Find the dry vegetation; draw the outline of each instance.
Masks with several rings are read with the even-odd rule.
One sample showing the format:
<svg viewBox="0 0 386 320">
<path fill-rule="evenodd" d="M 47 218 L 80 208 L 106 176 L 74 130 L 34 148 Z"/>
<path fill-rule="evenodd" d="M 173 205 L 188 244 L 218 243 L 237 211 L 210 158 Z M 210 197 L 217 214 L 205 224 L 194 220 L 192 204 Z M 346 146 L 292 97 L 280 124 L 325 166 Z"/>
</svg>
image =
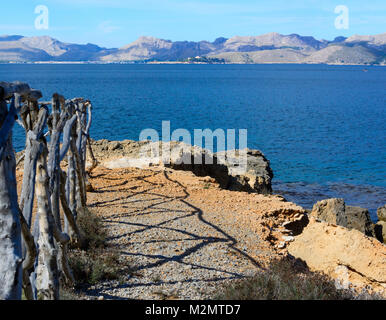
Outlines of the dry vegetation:
<svg viewBox="0 0 386 320">
<path fill-rule="evenodd" d="M 373 295 L 366 293 L 356 294 L 349 290 L 341 289 L 337 289 L 333 280 L 327 276 L 323 274 L 315 272 L 311 272 L 301 260 L 286 257 L 281 259 L 273 261 L 267 269 L 250 278 L 231 282 L 219 288 L 220 293 L 214 299 L 229 300 L 346 300 L 367 299 L 365 300 L 379 299 L 378 295 Z"/>
<path fill-rule="evenodd" d="M 121 259 L 119 251 L 108 245 L 106 241 L 107 237 L 107 233 L 103 225 L 102 219 L 94 214 L 89 209 L 85 208 L 81 212 L 77 220 L 78 226 L 84 237 L 82 248 L 74 247 L 70 249 L 68 254 L 69 264 L 72 270 L 76 282 L 76 286 L 72 287 L 63 282 L 61 286 L 61 300 L 71 300 L 84 299 L 82 292 L 87 287 L 106 280 L 119 280 L 130 273 L 130 268 L 125 261 Z"/>
</svg>

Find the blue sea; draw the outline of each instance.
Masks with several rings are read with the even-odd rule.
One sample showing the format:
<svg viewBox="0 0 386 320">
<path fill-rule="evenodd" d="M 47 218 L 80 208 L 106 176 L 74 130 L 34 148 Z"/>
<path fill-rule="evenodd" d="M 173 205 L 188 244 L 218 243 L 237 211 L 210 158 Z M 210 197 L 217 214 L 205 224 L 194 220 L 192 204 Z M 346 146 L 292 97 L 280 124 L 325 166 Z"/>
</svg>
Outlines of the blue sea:
<svg viewBox="0 0 386 320">
<path fill-rule="evenodd" d="M 289 200 L 309 208 L 318 200 L 331 197 L 344 197 L 347 205 L 358 205 L 369 209 L 374 220 L 376 208 L 386 203 L 386 67 L 307 65 L 70 65 L 4 65 L 0 66 L 0 81 L 23 81 L 42 91 L 47 101 L 54 92 L 59 92 L 67 98 L 84 97 L 92 101 L 94 108 L 94 120 L 91 133 L 94 139 L 106 138 L 111 140 L 138 139 L 141 131 L 146 128 L 153 128 L 161 132 L 162 120 L 170 120 L 172 130 L 183 127 L 193 133 L 193 129 L 248 129 L 248 147 L 263 151 L 270 161 L 274 172 L 274 191 L 285 196 Z M 16 127 L 14 141 L 17 151 L 24 147 L 23 131 Z"/>
</svg>

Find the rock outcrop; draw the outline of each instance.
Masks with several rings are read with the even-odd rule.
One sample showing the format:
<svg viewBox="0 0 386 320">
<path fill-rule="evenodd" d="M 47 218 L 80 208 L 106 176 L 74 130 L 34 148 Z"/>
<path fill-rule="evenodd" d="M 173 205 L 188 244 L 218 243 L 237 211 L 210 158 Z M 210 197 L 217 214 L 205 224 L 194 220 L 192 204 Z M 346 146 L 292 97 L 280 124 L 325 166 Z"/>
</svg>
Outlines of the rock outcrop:
<svg viewBox="0 0 386 320">
<path fill-rule="evenodd" d="M 328 199 L 317 202 L 313 207 L 311 214 L 314 218 L 331 223 L 336 225 L 340 225 L 346 227 L 347 225 L 347 218 L 345 212 L 345 204 L 344 199 L 339 199 L 336 198 L 332 199 Z"/>
<path fill-rule="evenodd" d="M 284 223 L 282 225 L 285 229 L 290 231 L 292 235 L 296 236 L 302 233 L 303 229 L 308 225 L 309 221 L 309 219 L 307 215 L 306 214 L 302 214 L 300 215 L 295 217 L 291 220 Z"/>
<path fill-rule="evenodd" d="M 385 243 L 386 245 L 386 221 L 378 221 L 374 228 L 376 237 L 379 241 Z"/>
<path fill-rule="evenodd" d="M 224 164 L 227 166 L 230 179 L 228 187 L 229 190 L 252 192 L 255 192 L 263 194 L 272 194 L 272 189 L 271 182 L 273 178 L 273 172 L 270 166 L 270 162 L 261 151 L 248 149 L 246 150 L 247 162 L 246 172 L 240 172 L 240 167 L 234 157 L 230 157 L 224 152 L 218 152 L 215 157 L 225 156 Z M 236 151 L 235 156 L 239 156 L 239 151 Z"/>
<path fill-rule="evenodd" d="M 386 221 L 386 205 L 383 206 L 379 208 L 378 207 L 377 213 L 378 219 L 381 221 Z"/>
<path fill-rule="evenodd" d="M 261 151 L 246 149 L 244 154 L 246 158 L 246 167 L 241 168 L 238 158 L 240 150 L 237 150 L 233 153 L 224 154 L 224 152 L 212 153 L 208 150 L 195 146 L 188 145 L 181 142 L 173 141 L 169 143 L 141 141 L 133 141 L 127 140 L 118 142 L 116 141 L 100 140 L 92 142 L 92 148 L 96 156 L 102 165 L 112 169 L 116 168 L 133 167 L 145 168 L 151 166 L 162 166 L 169 167 L 175 170 L 191 171 L 196 175 L 202 177 L 209 176 L 215 179 L 219 184 L 221 188 L 236 191 L 244 191 L 253 193 L 268 194 L 272 193 L 271 181 L 273 177 L 273 173 L 269 162 Z M 157 150 L 159 157 L 153 155 L 148 150 Z M 162 150 L 170 150 L 167 153 Z"/>
<path fill-rule="evenodd" d="M 386 243 L 386 205 L 385 205 L 382 207 L 378 208 L 377 212 L 378 218 L 379 220 L 375 226 L 375 232 L 376 236 L 381 242 Z"/>
<path fill-rule="evenodd" d="M 289 254 L 306 262 L 309 268 L 314 271 L 320 271 L 334 278 L 339 286 L 345 288 L 357 288 L 359 291 L 364 288 L 368 288 L 384 296 L 386 295 L 386 246 L 375 239 L 367 236 L 355 229 L 349 230 L 346 228 L 334 225 L 311 218 L 308 225 L 299 236 L 295 237 L 295 241 L 291 242 L 288 248 Z"/>
<path fill-rule="evenodd" d="M 338 199 L 334 198 L 320 201 L 315 204 L 312 209 L 311 216 L 315 218 L 332 224 L 341 226 L 345 227 L 349 229 L 355 229 L 363 233 L 368 236 L 375 236 L 374 225 L 371 221 L 370 215 L 368 210 L 363 208 L 350 206 L 346 206 L 343 199 Z"/>
<path fill-rule="evenodd" d="M 169 167 L 175 170 L 191 171 L 197 176 L 202 177 L 209 176 L 215 179 L 223 189 L 228 189 L 230 182 L 230 177 L 228 168 L 225 163 L 224 163 L 218 159 L 217 155 L 212 153 L 208 150 L 195 146 L 188 145 L 180 142 L 173 142 L 169 143 L 161 143 L 161 148 L 166 146 L 168 148 L 170 144 L 170 157 L 166 156 L 161 152 L 162 156 L 162 165 Z"/>
<path fill-rule="evenodd" d="M 347 228 L 350 229 L 354 229 L 358 230 L 368 236 L 375 236 L 374 231 L 374 225 L 371 220 L 369 211 L 366 209 L 358 207 L 350 206 L 346 206 L 346 210 L 345 211 L 347 218 Z"/>
</svg>

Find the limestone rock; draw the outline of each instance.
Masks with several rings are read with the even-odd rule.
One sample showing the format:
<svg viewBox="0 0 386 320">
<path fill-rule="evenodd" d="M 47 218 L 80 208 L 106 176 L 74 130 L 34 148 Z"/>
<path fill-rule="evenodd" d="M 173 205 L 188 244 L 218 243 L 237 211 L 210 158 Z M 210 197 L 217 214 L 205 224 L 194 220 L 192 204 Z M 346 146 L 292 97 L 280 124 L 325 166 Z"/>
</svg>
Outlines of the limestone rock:
<svg viewBox="0 0 386 320">
<path fill-rule="evenodd" d="M 291 242 L 295 240 L 296 239 L 292 236 L 283 236 L 282 239 L 284 242 Z"/>
<path fill-rule="evenodd" d="M 281 242 L 275 246 L 279 249 L 284 249 L 286 247 L 286 243 L 287 242 L 283 241 Z"/>
<path fill-rule="evenodd" d="M 229 175 L 231 176 L 230 183 L 228 189 L 231 190 L 253 192 L 264 194 L 272 194 L 272 189 L 271 182 L 273 178 L 273 173 L 269 162 L 261 151 L 257 150 L 246 149 L 247 163 L 246 172 L 240 171 L 240 167 L 236 160 L 224 152 L 218 152 L 216 156 L 223 156 L 225 159 L 224 163 L 228 168 Z M 235 155 L 239 157 L 239 151 L 236 151 Z"/>
<path fill-rule="evenodd" d="M 285 222 L 282 226 L 286 229 L 291 231 L 294 236 L 299 235 L 308 224 L 309 223 L 309 219 L 307 215 L 305 214 L 300 214 L 291 221 Z"/>
<path fill-rule="evenodd" d="M 288 250 L 291 255 L 306 262 L 311 270 L 323 272 L 338 280 L 348 281 L 350 285 L 359 289 L 368 286 L 380 294 L 386 295 L 386 246 L 375 239 L 367 236 L 355 229 L 349 230 L 345 228 L 318 221 L 312 218 L 309 224 L 303 231 L 303 233 L 296 237 L 294 242 L 289 245 Z M 340 279 L 342 273 L 338 271 L 344 267 L 345 279 Z"/>
<path fill-rule="evenodd" d="M 222 188 L 234 191 L 243 191 L 264 194 L 272 194 L 272 188 L 271 181 L 273 177 L 273 173 L 269 162 L 265 157 L 263 153 L 258 150 L 245 149 L 241 151 L 212 153 L 208 150 L 195 146 L 190 146 L 180 143 L 172 142 L 170 164 L 165 164 L 176 170 L 189 170 L 199 176 L 209 176 L 215 178 Z M 246 160 L 246 166 L 245 168 L 240 165 L 239 157 L 245 155 L 240 155 L 240 152 L 245 152 Z M 185 152 L 191 148 L 191 161 L 187 165 L 186 160 L 190 157 Z M 181 147 L 185 147 L 184 151 Z M 196 162 L 199 158 L 199 163 Z"/>
<path fill-rule="evenodd" d="M 347 219 L 347 228 L 351 229 L 355 229 L 360 231 L 366 235 L 369 236 L 374 236 L 374 225 L 371 220 L 369 210 L 365 209 L 359 207 L 347 206 L 345 211 Z"/>
<path fill-rule="evenodd" d="M 188 145 L 181 143 L 171 142 L 170 160 L 162 156 L 162 160 L 165 166 L 177 170 L 191 171 L 196 175 L 202 177 L 209 176 L 215 179 L 220 184 L 221 188 L 228 189 L 230 181 L 230 176 L 228 173 L 228 167 L 223 163 L 219 161 L 217 156 L 208 150 L 195 146 Z"/>
<path fill-rule="evenodd" d="M 374 228 L 375 232 L 375 235 L 377 239 L 381 242 L 385 243 L 386 245 L 386 221 L 380 221 L 382 220 L 378 221 Z"/>
<path fill-rule="evenodd" d="M 363 208 L 350 206 L 346 206 L 343 199 L 338 199 L 334 198 L 320 201 L 315 204 L 312 209 L 311 216 L 319 220 L 327 222 L 333 224 L 345 227 L 349 229 L 355 229 L 360 231 L 368 236 L 375 236 L 374 231 L 374 225 L 371 220 L 370 215 L 368 210 Z"/>
<path fill-rule="evenodd" d="M 312 209 L 311 216 L 319 220 L 325 221 L 336 225 L 347 226 L 347 218 L 345 212 L 345 203 L 343 199 L 332 198 L 334 199 L 329 199 L 320 201 L 315 204 Z"/>
<path fill-rule="evenodd" d="M 112 142 L 111 142 L 109 146 L 109 150 L 115 151 L 113 150 L 120 149 L 122 147 L 120 143 L 118 141 L 114 141 Z"/>
<path fill-rule="evenodd" d="M 382 221 L 386 221 L 386 203 L 385 205 L 379 208 L 378 209 L 377 211 L 378 219 Z"/>
<path fill-rule="evenodd" d="M 176 141 L 168 142 L 132 141 L 128 140 L 118 142 L 116 141 L 101 140 L 92 142 L 93 153 L 103 165 L 111 169 L 120 168 L 136 167 L 143 168 L 154 166 L 163 166 L 178 170 L 191 171 L 196 175 L 202 177 L 208 176 L 214 178 L 219 184 L 221 188 L 236 191 L 243 191 L 262 194 L 271 194 L 272 190 L 271 181 L 273 177 L 273 173 L 269 162 L 265 157 L 263 153 L 257 150 L 244 149 L 246 160 L 246 167 L 241 168 L 237 160 L 239 156 L 239 150 L 226 154 L 223 152 L 213 153 L 206 149 Z M 170 152 L 164 152 L 164 150 L 170 150 Z"/>
</svg>

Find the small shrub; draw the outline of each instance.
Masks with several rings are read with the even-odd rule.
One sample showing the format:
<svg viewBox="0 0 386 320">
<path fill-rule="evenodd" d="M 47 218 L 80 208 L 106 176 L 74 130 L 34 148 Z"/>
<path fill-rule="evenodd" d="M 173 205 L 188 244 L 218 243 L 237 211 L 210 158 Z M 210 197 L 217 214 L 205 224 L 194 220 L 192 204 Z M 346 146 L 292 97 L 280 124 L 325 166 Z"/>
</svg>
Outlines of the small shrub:
<svg viewBox="0 0 386 320">
<path fill-rule="evenodd" d="M 119 251 L 107 247 L 106 242 L 107 233 L 103 227 L 102 219 L 94 214 L 86 208 L 78 211 L 77 224 L 84 238 L 81 248 L 72 248 L 68 253 L 68 261 L 78 288 L 80 289 L 84 285 L 94 285 L 101 281 L 110 280 L 116 280 L 123 281 L 123 275 L 131 273 L 131 270 L 126 262 L 121 259 Z M 61 296 L 63 300 L 74 300 L 81 299 L 80 295 L 63 283 L 61 289 Z"/>
<path fill-rule="evenodd" d="M 60 300 L 72 300 L 70 301 L 77 300 L 81 300 L 82 298 L 82 296 L 78 294 L 72 289 L 65 287 L 61 287 L 60 290 Z"/>
<path fill-rule="evenodd" d="M 83 236 L 83 241 L 82 245 L 83 249 L 91 249 L 104 247 L 107 235 L 107 234 L 103 227 L 103 223 L 101 218 L 94 214 L 87 208 L 83 208 L 79 210 L 77 220 L 77 224 Z"/>
<path fill-rule="evenodd" d="M 232 281 L 218 291 L 223 292 L 214 298 L 221 300 L 341 300 L 356 299 L 350 290 L 340 290 L 336 289 L 334 281 L 322 274 L 309 271 L 305 265 L 298 260 L 287 258 L 273 261 L 267 270 L 260 272 L 252 278 Z"/>
<path fill-rule="evenodd" d="M 91 251 L 74 250 L 69 253 L 69 263 L 75 279 L 78 284 L 95 284 L 101 281 L 108 280 L 115 280 L 120 279 L 121 274 L 128 271 L 128 267 L 120 258 L 119 252 L 99 249 Z"/>
</svg>

